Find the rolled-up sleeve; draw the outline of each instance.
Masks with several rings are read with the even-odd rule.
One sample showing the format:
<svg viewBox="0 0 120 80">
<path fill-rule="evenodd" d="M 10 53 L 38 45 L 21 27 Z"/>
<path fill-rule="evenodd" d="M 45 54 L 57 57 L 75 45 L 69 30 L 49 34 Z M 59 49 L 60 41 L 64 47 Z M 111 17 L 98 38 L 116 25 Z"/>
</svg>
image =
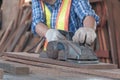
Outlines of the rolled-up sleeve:
<svg viewBox="0 0 120 80">
<path fill-rule="evenodd" d="M 31 29 L 34 35 L 35 33 L 36 35 L 36 29 L 35 29 L 37 24 L 41 22 L 44 23 L 45 21 L 45 17 L 44 19 L 42 8 L 40 2 L 40 0 L 32 0 L 32 24 Z"/>
<path fill-rule="evenodd" d="M 74 9 L 77 15 L 80 19 L 82 22 L 83 22 L 86 16 L 93 16 L 95 19 L 98 25 L 99 21 L 99 16 L 97 16 L 95 12 L 92 8 L 88 0 L 73 0 L 75 1 L 74 4 L 75 9 Z"/>
</svg>

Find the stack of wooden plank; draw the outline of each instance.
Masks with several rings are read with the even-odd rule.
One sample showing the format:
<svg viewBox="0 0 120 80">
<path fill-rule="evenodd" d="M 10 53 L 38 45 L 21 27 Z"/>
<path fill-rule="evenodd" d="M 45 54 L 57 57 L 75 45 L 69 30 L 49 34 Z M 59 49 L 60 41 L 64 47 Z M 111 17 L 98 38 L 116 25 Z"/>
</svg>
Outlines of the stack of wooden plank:
<svg viewBox="0 0 120 80">
<path fill-rule="evenodd" d="M 64 71 L 73 72 L 73 75 L 75 71 L 76 72 L 80 74 L 80 73 L 94 75 L 106 77 L 117 79 L 119 79 L 120 77 L 119 69 L 117 69 L 117 65 L 113 64 L 106 63 L 92 64 L 83 64 L 68 62 L 63 61 L 51 60 L 53 59 L 40 58 L 39 59 L 38 54 L 32 54 L 20 52 L 19 53 L 17 52 L 5 52 L 4 55 L 4 59 L 11 62 L 11 61 L 14 62 L 25 64 L 29 65 L 36 66 L 42 69 L 42 67 L 44 68 L 48 68 L 49 70 L 52 69 L 56 70 L 57 69 L 62 70 L 64 73 Z M 38 68 L 37 70 L 39 70 Z"/>
<path fill-rule="evenodd" d="M 113 64 L 106 63 L 92 64 L 81 64 L 76 62 L 76 63 L 71 62 L 67 61 L 69 62 L 56 60 L 45 58 L 41 58 L 37 55 L 39 54 L 32 54 L 24 52 L 5 52 L 3 58 L 4 56 L 5 61 L 6 60 L 17 62 L 26 64 L 36 66 L 41 66 L 39 67 L 44 66 L 46 65 L 44 64 L 43 63 L 55 65 L 63 66 L 77 68 L 92 69 L 116 69 L 117 67 L 117 65 Z"/>
<path fill-rule="evenodd" d="M 110 43 L 109 38 L 108 30 L 107 19 L 107 7 L 105 1 L 101 1 L 103 0 L 100 1 L 95 3 L 92 3 L 94 9 L 100 18 L 100 22 L 98 26 L 97 27 L 97 31 L 96 29 L 97 34 L 97 38 L 95 46 L 95 50 L 98 57 L 99 57 L 100 61 L 104 62 L 109 63 L 111 62 L 110 53 L 110 46 L 109 41 Z"/>
<path fill-rule="evenodd" d="M 3 36 L 2 37 L 0 43 L 0 51 L 13 51 L 15 48 L 16 44 L 20 44 L 18 43 L 23 34 L 29 35 L 25 33 L 29 28 L 31 23 L 31 21 L 29 21 L 29 18 L 31 14 L 31 10 L 29 6 L 29 8 L 27 7 L 24 11 L 24 7 L 22 7 L 16 19 L 11 21 L 9 25 L 5 31 Z M 22 13 L 23 11 L 23 15 L 21 15 Z M 24 37 L 26 37 L 25 35 Z"/>
<path fill-rule="evenodd" d="M 106 0 L 106 1 L 108 8 L 108 26 L 110 27 L 108 27 L 110 39 L 110 46 L 111 50 L 112 62 L 119 65 L 120 68 L 120 16 L 119 15 L 120 11 L 119 6 L 120 8 L 120 1 L 118 0 L 112 1 L 114 0 Z"/>
<path fill-rule="evenodd" d="M 98 39 L 98 43 L 96 53 L 103 63 L 104 62 L 109 62 L 114 63 L 119 65 L 120 68 L 120 35 L 119 37 L 120 33 L 120 17 L 119 15 L 120 11 L 119 6 L 120 8 L 120 1 L 118 0 L 112 1 L 114 0 L 101 0 L 101 2 L 98 2 L 99 0 L 98 1 L 97 0 L 93 0 L 93 1 L 97 1 L 97 2 L 95 4 L 93 3 L 94 8 L 96 12 L 100 17 L 100 24 L 97 29 Z"/>
<path fill-rule="evenodd" d="M 31 6 L 29 5 L 23 5 L 25 6 L 20 6 L 19 10 L 17 11 L 16 12 L 17 16 L 14 16 L 13 20 L 11 20 L 9 25 L 4 32 L 4 35 L 0 35 L 2 36 L 0 40 L 0 52 L 9 51 L 9 52 L 16 51 L 23 51 L 26 46 L 27 41 L 28 42 L 30 35 L 31 34 L 29 30 L 30 30 L 31 22 Z"/>
</svg>

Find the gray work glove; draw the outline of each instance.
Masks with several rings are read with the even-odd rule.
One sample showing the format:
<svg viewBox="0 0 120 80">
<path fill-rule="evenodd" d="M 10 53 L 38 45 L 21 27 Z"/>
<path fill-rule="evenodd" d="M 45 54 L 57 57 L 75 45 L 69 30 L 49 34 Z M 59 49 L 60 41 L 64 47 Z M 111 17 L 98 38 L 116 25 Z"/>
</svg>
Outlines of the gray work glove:
<svg viewBox="0 0 120 80">
<path fill-rule="evenodd" d="M 80 43 L 84 43 L 90 45 L 93 43 L 96 38 L 97 37 L 94 29 L 93 28 L 89 28 L 83 27 L 81 28 L 79 28 L 75 33 L 72 39 L 73 39 L 73 42 Z"/>
<path fill-rule="evenodd" d="M 48 42 L 52 41 L 61 40 L 65 40 L 65 38 L 58 30 L 54 29 L 49 29 L 46 33 L 46 35 L 45 36 Z"/>
</svg>

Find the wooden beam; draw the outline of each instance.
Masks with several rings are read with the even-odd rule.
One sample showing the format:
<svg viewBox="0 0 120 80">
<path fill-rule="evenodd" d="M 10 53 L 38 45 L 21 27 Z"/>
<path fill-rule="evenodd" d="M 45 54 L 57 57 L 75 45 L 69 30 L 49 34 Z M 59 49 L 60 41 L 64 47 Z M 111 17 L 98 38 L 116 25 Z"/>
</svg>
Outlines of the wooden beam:
<svg viewBox="0 0 120 80">
<path fill-rule="evenodd" d="M 119 12 L 120 14 L 120 8 L 119 10 L 120 6 L 120 0 L 117 0 L 113 1 L 111 0 L 111 1 L 113 5 L 113 11 L 112 9 L 113 17 L 114 22 L 113 22 L 115 30 L 115 36 L 116 48 L 118 60 L 118 64 L 120 68 L 120 17 Z"/>
<path fill-rule="evenodd" d="M 116 69 L 94 69 L 86 68 L 88 69 L 82 68 L 74 68 L 62 66 L 55 65 L 42 63 L 38 62 L 29 61 L 21 59 L 7 57 L 5 58 L 9 61 L 14 61 L 12 62 L 16 61 L 17 62 L 27 64 L 25 63 L 30 64 L 34 66 L 40 66 L 36 68 L 39 70 L 39 68 L 43 68 L 41 67 L 45 68 L 57 70 L 62 71 L 68 72 L 69 73 L 70 72 L 74 74 L 74 73 L 81 74 L 95 75 L 96 76 L 109 78 L 116 79 L 120 79 L 120 73 L 119 72 L 120 70 Z"/>
<path fill-rule="evenodd" d="M 31 17 L 30 18 L 31 14 L 31 8 L 29 6 L 25 11 L 25 12 L 22 19 L 18 29 L 16 31 L 15 37 L 12 44 L 8 46 L 7 52 L 8 50 L 9 52 L 13 51 L 16 45 L 21 37 L 24 33 L 26 31 L 27 31 L 31 24 L 31 20 L 29 20 Z M 27 21 L 28 20 L 30 21 Z"/>
<path fill-rule="evenodd" d="M 0 44 L 1 48 L 3 44 L 7 39 L 9 35 L 9 33 L 10 33 L 13 26 L 14 20 L 12 20 L 6 30 L 0 42 Z"/>
<path fill-rule="evenodd" d="M 4 56 L 17 59 L 21 59 L 24 60 L 31 61 L 31 63 L 32 65 L 32 62 L 36 62 L 50 64 L 56 65 L 70 67 L 77 68 L 81 68 L 96 69 L 112 69 L 117 68 L 117 66 L 113 64 L 107 64 L 103 63 L 95 64 L 83 64 L 68 62 L 60 61 L 46 58 L 39 58 L 39 55 L 32 54 L 28 53 L 11 53 L 7 52 L 3 54 L 5 55 Z M 30 64 L 28 63 L 26 62 L 26 64 Z M 24 64 L 24 61 L 20 61 L 23 62 Z"/>
<path fill-rule="evenodd" d="M 119 43 L 120 39 L 119 37 L 120 33 L 120 24 L 119 20 L 120 22 L 120 17 L 119 12 L 120 14 L 120 8 L 119 10 L 120 6 L 120 0 L 105 0 L 107 5 L 108 11 L 108 22 L 109 28 L 108 26 L 110 38 L 110 44 L 112 56 L 113 63 L 118 64 L 120 68 L 120 50 L 119 52 L 120 46 L 119 47 L 120 43 L 120 41 Z"/>
<path fill-rule="evenodd" d="M 22 36 L 15 49 L 14 48 L 14 52 L 22 52 L 26 46 L 29 40 L 30 34 L 30 32 L 26 32 L 25 35 Z"/>
<path fill-rule="evenodd" d="M 8 46 L 10 47 L 6 50 L 9 52 L 13 51 L 15 47 L 19 40 L 26 30 L 28 30 L 29 26 L 30 28 L 31 21 L 27 22 L 27 23 L 22 25 L 21 28 L 17 33 L 13 42 L 11 46 Z"/>
<path fill-rule="evenodd" d="M 118 64 L 118 60 L 116 47 L 115 34 L 115 27 L 114 22 L 113 18 L 114 20 L 113 16 L 114 18 L 113 13 L 113 9 L 114 11 L 112 0 L 104 0 L 106 1 L 108 16 L 107 14 L 108 24 L 108 28 L 110 40 L 110 47 L 112 60 L 112 63 L 117 64 Z M 113 2 L 114 2 L 114 1 L 113 0 Z"/>
<path fill-rule="evenodd" d="M 28 69 L 30 68 L 22 64 L 9 62 L 7 61 L 0 60 L 0 68 L 4 70 L 4 71 L 12 74 L 21 75 L 25 75 L 29 74 L 30 70 Z"/>
<path fill-rule="evenodd" d="M 3 12 L 2 18 L 3 16 L 2 20 L 3 18 L 2 22 L 3 20 L 2 25 L 2 30 L 6 30 L 6 29 L 8 26 L 10 21 L 13 20 L 14 16 L 18 15 L 17 14 L 17 12 L 19 8 L 19 0 L 12 0 L 12 2 L 9 0 L 3 0 L 2 8 Z"/>
</svg>

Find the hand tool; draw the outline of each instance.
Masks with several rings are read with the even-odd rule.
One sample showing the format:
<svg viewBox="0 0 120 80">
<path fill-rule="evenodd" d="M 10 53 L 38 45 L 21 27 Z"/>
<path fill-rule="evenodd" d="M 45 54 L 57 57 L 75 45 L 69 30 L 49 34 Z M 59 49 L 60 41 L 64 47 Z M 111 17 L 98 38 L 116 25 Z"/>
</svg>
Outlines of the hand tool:
<svg viewBox="0 0 120 80">
<path fill-rule="evenodd" d="M 93 50 L 89 46 L 85 44 L 81 44 L 73 42 L 72 39 L 73 33 L 71 32 L 61 31 L 60 29 L 60 31 L 66 38 L 66 40 L 62 40 L 52 41 L 48 43 L 46 53 L 48 57 L 49 58 L 63 61 L 67 61 L 79 63 L 99 63 L 99 61 Z"/>
</svg>

